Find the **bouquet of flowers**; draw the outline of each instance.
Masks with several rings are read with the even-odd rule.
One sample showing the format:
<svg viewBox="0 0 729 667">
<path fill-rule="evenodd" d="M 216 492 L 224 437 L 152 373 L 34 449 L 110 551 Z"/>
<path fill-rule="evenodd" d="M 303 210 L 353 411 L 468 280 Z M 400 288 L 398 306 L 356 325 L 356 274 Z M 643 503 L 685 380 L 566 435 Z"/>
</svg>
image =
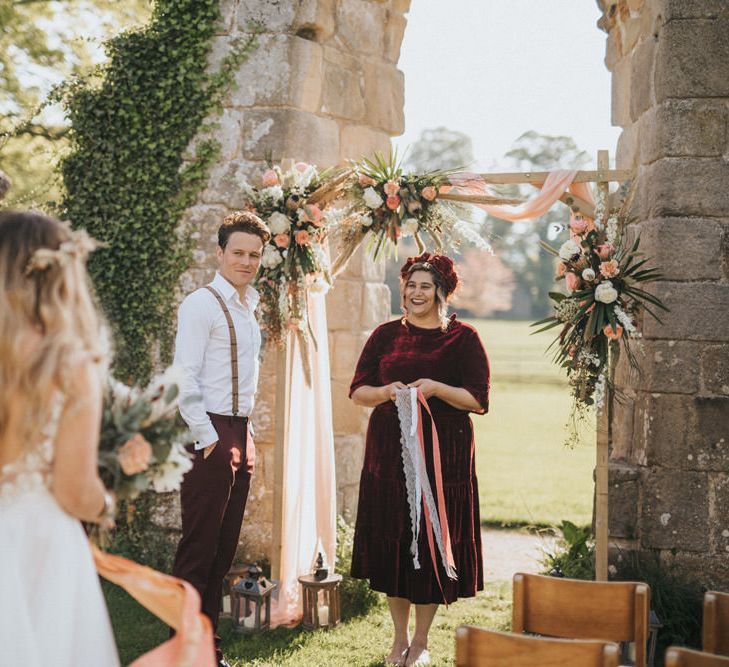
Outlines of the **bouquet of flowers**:
<svg viewBox="0 0 729 667">
<path fill-rule="evenodd" d="M 260 178 L 260 185 L 241 184 L 249 205 L 267 224 L 272 235 L 263 252 L 260 272 L 255 285 L 261 295 L 260 320 L 268 340 L 283 345 L 287 330 L 293 330 L 299 338 L 304 351 L 308 350 L 308 343 L 312 339 L 308 317 L 307 290 L 326 291 L 332 283 L 328 257 L 323 245 L 329 221 L 326 203 L 338 195 L 346 176 L 334 175 L 332 171 L 318 172 L 315 166 L 300 161 L 286 170 L 274 165 L 264 171 Z M 305 370 L 309 354 L 304 354 Z"/>
<path fill-rule="evenodd" d="M 364 239 L 375 260 L 384 253 L 395 252 L 398 240 L 401 236 L 413 236 L 421 253 L 426 250 L 421 237 L 426 236 L 431 239 L 437 253 L 448 247 L 458 247 L 465 242 L 490 250 L 489 246 L 458 204 L 438 200 L 440 186 L 447 184 L 448 171 L 442 170 L 421 174 L 404 174 L 395 150 L 387 159 L 377 152 L 372 160 L 366 158 L 352 166 L 357 179 L 352 183 L 348 209 L 334 228 L 342 249 L 331 271 L 336 275 L 344 266 Z"/>
<path fill-rule="evenodd" d="M 100 474 L 107 487 L 113 489 L 120 500 L 132 501 L 151 487 L 157 493 L 179 490 L 183 476 L 192 466 L 191 458 L 184 447 L 187 428 L 177 413 L 179 376 L 178 369 L 171 367 L 162 374 L 154 378 L 146 388 L 130 387 L 110 377 L 103 412 L 100 442 L 99 461 Z"/>
<path fill-rule="evenodd" d="M 566 370 L 577 409 L 595 404 L 601 408 L 609 379 L 606 374 L 611 346 L 622 341 L 631 366 L 637 369 L 638 365 L 629 345 L 632 339 L 641 338 L 636 323 L 636 316 L 641 308 L 660 321 L 652 307 L 668 310 L 660 300 L 640 287 L 641 283 L 660 278 L 659 269 L 646 266 L 650 260 L 639 251 L 640 236 L 629 247 L 625 246 L 620 231 L 617 216 L 612 215 L 606 225 L 577 215 L 569 223 L 570 238 L 557 249 L 543 243 L 544 248 L 559 258 L 555 279 L 565 281 L 568 294 L 553 291 L 549 295 L 554 303 L 555 314 L 531 326 L 545 325 L 539 332 L 560 326 L 560 333 L 552 345 L 557 345 L 555 360 Z"/>
</svg>

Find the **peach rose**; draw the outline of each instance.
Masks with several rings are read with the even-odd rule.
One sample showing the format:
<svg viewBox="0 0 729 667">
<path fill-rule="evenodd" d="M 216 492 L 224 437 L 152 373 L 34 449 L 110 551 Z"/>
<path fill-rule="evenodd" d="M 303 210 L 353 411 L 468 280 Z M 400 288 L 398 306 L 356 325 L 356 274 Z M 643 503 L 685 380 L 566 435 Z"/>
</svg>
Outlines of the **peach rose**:
<svg viewBox="0 0 729 667">
<path fill-rule="evenodd" d="M 150 461 L 152 457 L 152 448 L 148 441 L 140 434 L 136 434 L 121 446 L 118 452 L 117 457 L 120 465 L 125 475 L 131 476 L 144 471 L 148 469 Z"/>
<path fill-rule="evenodd" d="M 437 197 L 438 191 L 434 186 L 426 186 L 421 192 L 421 196 L 428 201 L 433 201 Z"/>
<path fill-rule="evenodd" d="M 566 272 L 566 266 L 564 262 L 558 262 L 556 268 L 556 272 L 555 277 L 559 278 L 564 276 Z"/>
<path fill-rule="evenodd" d="M 399 185 L 396 181 L 390 180 L 385 183 L 383 188 L 386 195 L 391 196 L 397 195 L 400 189 Z"/>
<path fill-rule="evenodd" d="M 570 291 L 575 292 L 580 288 L 581 284 L 581 279 L 576 273 L 568 272 L 565 278 L 567 287 Z"/>
<path fill-rule="evenodd" d="M 307 170 L 309 166 L 308 163 L 303 162 L 299 162 L 295 164 L 295 168 L 298 172 L 302 173 Z"/>
<path fill-rule="evenodd" d="M 309 233 L 305 230 L 300 230 L 295 233 L 295 240 L 297 244 L 302 245 L 310 245 L 310 237 Z"/>
<path fill-rule="evenodd" d="M 618 340 L 622 335 L 623 331 L 623 327 L 618 324 L 617 327 L 617 331 L 613 331 L 611 324 L 606 324 L 604 328 L 603 327 L 603 332 L 605 336 L 612 340 Z"/>
<path fill-rule="evenodd" d="M 279 233 L 274 238 L 274 242 L 276 246 L 280 248 L 287 248 L 290 242 L 290 238 L 289 234 L 285 233 Z"/>
<path fill-rule="evenodd" d="M 612 278 L 618 275 L 619 269 L 617 260 L 614 259 L 609 261 L 600 263 L 600 273 L 606 278 Z"/>
<path fill-rule="evenodd" d="M 313 224 L 319 226 L 321 219 L 322 213 L 318 206 L 314 205 L 306 205 L 302 208 L 303 214 L 303 218 L 304 220 Z"/>
<path fill-rule="evenodd" d="M 570 229 L 573 233 L 579 235 L 583 234 L 587 231 L 588 225 L 587 221 L 580 217 L 572 220 L 569 222 Z"/>
<path fill-rule="evenodd" d="M 396 195 L 391 195 L 387 197 L 386 204 L 389 209 L 394 211 L 399 207 L 400 203 L 400 197 Z"/>
<path fill-rule="evenodd" d="M 376 181 L 370 177 L 364 174 L 359 174 L 358 179 L 359 184 L 364 187 L 376 185 Z"/>
<path fill-rule="evenodd" d="M 596 249 L 598 256 L 602 259 L 608 259 L 613 251 L 613 246 L 608 243 L 599 245 Z"/>
<path fill-rule="evenodd" d="M 276 185 L 280 182 L 277 173 L 272 169 L 267 169 L 262 176 L 262 183 L 263 187 L 271 187 Z"/>
</svg>

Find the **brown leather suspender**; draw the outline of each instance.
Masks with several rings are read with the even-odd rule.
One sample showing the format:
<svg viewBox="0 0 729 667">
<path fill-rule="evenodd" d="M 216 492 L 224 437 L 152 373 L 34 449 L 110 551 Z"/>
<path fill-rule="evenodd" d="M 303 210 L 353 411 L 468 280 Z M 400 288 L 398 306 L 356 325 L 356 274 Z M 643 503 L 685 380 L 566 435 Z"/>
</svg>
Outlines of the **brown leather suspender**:
<svg viewBox="0 0 729 667">
<path fill-rule="evenodd" d="M 223 310 L 228 326 L 230 339 L 231 359 L 232 389 L 232 412 L 235 417 L 238 413 L 238 365 L 237 340 L 232 317 L 221 295 L 209 284 L 204 287 L 211 292 L 215 297 Z"/>
</svg>

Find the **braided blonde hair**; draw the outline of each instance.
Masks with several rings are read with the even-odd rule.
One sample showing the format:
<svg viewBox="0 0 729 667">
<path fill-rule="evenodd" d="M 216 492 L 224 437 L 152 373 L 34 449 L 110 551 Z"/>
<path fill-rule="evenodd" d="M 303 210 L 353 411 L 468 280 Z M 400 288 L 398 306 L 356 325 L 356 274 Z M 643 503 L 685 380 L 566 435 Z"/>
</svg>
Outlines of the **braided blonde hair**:
<svg viewBox="0 0 729 667">
<path fill-rule="evenodd" d="M 7 211 L 0 213 L 0 383 L 3 393 L 0 403 L 0 448 L 7 432 L 11 416 L 11 400 L 22 406 L 22 414 L 12 416 L 21 428 L 20 436 L 30 445 L 38 437 L 49 417 L 50 398 L 54 390 L 67 390 L 71 367 L 86 358 L 99 364 L 99 372 L 105 374 L 109 348 L 106 327 L 97 311 L 85 266 L 85 257 L 95 244 L 85 232 L 74 232 L 66 225 L 41 213 L 26 211 Z"/>
</svg>

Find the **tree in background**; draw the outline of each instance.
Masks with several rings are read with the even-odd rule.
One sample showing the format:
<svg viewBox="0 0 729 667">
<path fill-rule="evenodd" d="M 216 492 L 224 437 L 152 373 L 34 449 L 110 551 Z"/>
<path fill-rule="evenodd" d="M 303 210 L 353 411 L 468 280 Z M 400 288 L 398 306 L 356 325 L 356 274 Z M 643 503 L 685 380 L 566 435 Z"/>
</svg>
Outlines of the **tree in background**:
<svg viewBox="0 0 729 667">
<path fill-rule="evenodd" d="M 417 141 L 409 148 L 405 161 L 406 168 L 413 173 L 422 173 L 442 169 L 468 169 L 474 161 L 473 147 L 471 139 L 463 133 L 443 127 L 423 130 Z"/>
<path fill-rule="evenodd" d="M 67 0 L 63 2 L 44 0 L 0 0 L 0 163 L 13 181 L 13 187 L 4 204 L 8 206 L 43 206 L 60 195 L 60 181 L 55 169 L 67 146 L 66 135 L 68 128 L 61 112 L 51 107 L 39 112 L 50 89 L 61 81 L 89 74 L 104 57 L 100 44 L 112 35 L 147 19 L 149 15 L 149 3 L 145 0 Z"/>
</svg>

